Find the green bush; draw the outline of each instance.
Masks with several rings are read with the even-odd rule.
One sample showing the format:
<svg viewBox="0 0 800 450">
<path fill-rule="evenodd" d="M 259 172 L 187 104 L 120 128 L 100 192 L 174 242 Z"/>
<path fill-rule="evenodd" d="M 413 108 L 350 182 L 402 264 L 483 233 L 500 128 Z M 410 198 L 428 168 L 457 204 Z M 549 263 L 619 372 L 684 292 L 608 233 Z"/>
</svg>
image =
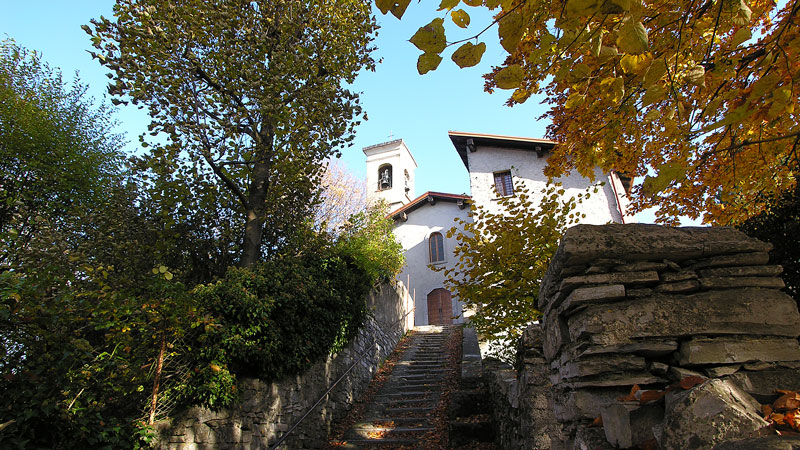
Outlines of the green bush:
<svg viewBox="0 0 800 450">
<path fill-rule="evenodd" d="M 208 317 L 204 332 L 199 339 L 196 366 L 200 371 L 194 373 L 185 393 L 187 400 L 217 407 L 225 406 L 234 399 L 226 385 L 227 371 L 239 376 L 257 377 L 269 381 L 300 373 L 325 356 L 344 347 L 355 334 L 366 317 L 365 297 L 372 286 L 371 281 L 352 258 L 328 246 L 322 254 L 305 254 L 298 256 L 286 256 L 259 264 L 253 269 L 230 268 L 225 278 L 215 283 L 197 287 L 195 291 L 198 306 Z"/>
</svg>

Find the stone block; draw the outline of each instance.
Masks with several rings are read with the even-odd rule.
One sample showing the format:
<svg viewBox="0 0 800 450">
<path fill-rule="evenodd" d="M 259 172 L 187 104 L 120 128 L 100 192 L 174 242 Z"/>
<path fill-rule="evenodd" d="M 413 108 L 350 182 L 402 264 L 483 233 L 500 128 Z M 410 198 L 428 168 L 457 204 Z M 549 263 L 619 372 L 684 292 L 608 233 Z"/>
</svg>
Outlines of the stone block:
<svg viewBox="0 0 800 450">
<path fill-rule="evenodd" d="M 663 282 L 673 282 L 690 280 L 699 278 L 696 272 L 691 270 L 682 270 L 678 272 L 668 272 L 659 274 Z"/>
<path fill-rule="evenodd" d="M 569 341 L 569 332 L 566 326 L 566 322 L 555 312 L 545 317 L 544 324 L 544 344 L 543 348 L 545 357 L 550 361 L 554 359 L 563 345 Z"/>
<path fill-rule="evenodd" d="M 728 365 L 713 367 L 704 368 L 703 371 L 706 375 L 712 378 L 718 378 L 734 374 L 742 367 L 741 364 L 735 364 L 733 365 Z"/>
<path fill-rule="evenodd" d="M 610 445 L 606 439 L 602 428 L 589 428 L 581 427 L 576 430 L 572 448 L 575 450 L 612 450 L 614 447 Z"/>
<path fill-rule="evenodd" d="M 668 268 L 667 264 L 663 262 L 645 261 L 638 261 L 630 263 L 613 266 L 613 270 L 619 272 L 626 272 L 649 271 L 655 271 L 659 272 L 664 270 Z"/>
<path fill-rule="evenodd" d="M 678 341 L 670 339 L 650 339 L 646 340 L 638 340 L 624 344 L 612 345 L 591 345 L 585 342 L 571 343 L 562 347 L 559 360 L 563 364 L 571 360 L 591 355 L 632 354 L 638 356 L 651 357 L 659 357 L 671 354 L 678 349 Z"/>
<path fill-rule="evenodd" d="M 697 261 L 691 265 L 691 269 L 696 270 L 710 268 L 734 266 L 749 266 L 766 265 L 769 261 L 769 254 L 763 250 L 759 252 L 743 253 L 716 256 L 702 259 Z"/>
<path fill-rule="evenodd" d="M 642 272 L 620 272 L 569 277 L 563 280 L 559 287 L 559 292 L 561 296 L 569 295 L 575 289 L 584 286 L 621 284 L 627 286 L 638 286 L 658 283 L 660 280 L 657 272 L 653 271 L 644 271 Z"/>
<path fill-rule="evenodd" d="M 785 287 L 785 283 L 781 278 L 775 277 L 743 277 L 733 276 L 731 277 L 708 277 L 699 279 L 701 287 L 705 289 L 728 289 L 735 288 L 752 287 L 776 289 L 781 289 Z"/>
<path fill-rule="evenodd" d="M 554 391 L 554 402 L 553 409 L 556 419 L 560 422 L 572 422 L 578 420 L 592 420 L 599 416 L 603 409 L 616 402 L 618 398 L 629 394 L 631 386 L 600 389 L 585 389 L 574 391 Z"/>
<path fill-rule="evenodd" d="M 737 384 L 742 389 L 752 395 L 762 397 L 767 397 L 773 395 L 776 389 L 800 391 L 800 370 L 785 368 L 775 368 L 762 371 L 754 372 L 740 371 L 726 378 Z"/>
<path fill-rule="evenodd" d="M 566 316 L 568 311 L 572 308 L 586 304 L 603 303 L 613 301 L 625 297 L 625 286 L 621 284 L 616 284 L 612 285 L 605 285 L 599 286 L 578 288 L 573 290 L 563 303 Z"/>
<path fill-rule="evenodd" d="M 693 279 L 694 280 L 686 280 L 682 281 L 674 282 L 663 283 L 657 286 L 656 291 L 664 293 L 687 293 L 697 291 L 701 286 L 701 282 Z"/>
<path fill-rule="evenodd" d="M 648 370 L 653 374 L 659 376 L 666 376 L 669 370 L 669 366 L 665 363 L 655 362 L 650 362 L 648 366 Z"/>
<path fill-rule="evenodd" d="M 783 268 L 779 265 L 761 265 L 759 266 L 748 266 L 728 267 L 700 270 L 699 272 L 702 277 L 775 277 L 780 276 L 783 272 Z"/>
<path fill-rule="evenodd" d="M 796 339 L 765 337 L 719 337 L 717 338 L 694 338 L 681 344 L 678 359 L 680 365 L 711 365 L 741 363 L 753 361 L 767 362 L 772 361 L 795 361 L 800 360 L 800 346 Z"/>
<path fill-rule="evenodd" d="M 587 341 L 595 345 L 619 345 L 629 343 L 638 338 L 669 337 L 700 335 L 736 334 L 757 335 L 772 335 L 796 337 L 800 334 L 800 319 L 794 299 L 779 291 L 754 288 L 747 288 L 738 290 L 701 292 L 687 295 L 658 294 L 653 296 L 614 303 L 612 308 L 606 305 L 590 306 L 568 318 L 569 342 Z"/>
<path fill-rule="evenodd" d="M 762 450 L 800 450 L 800 436 L 784 436 L 773 435 L 750 438 L 739 440 L 733 440 L 720 443 L 714 446 L 712 450 L 751 450 L 755 449 Z"/>
<path fill-rule="evenodd" d="M 580 389 L 596 387 L 610 387 L 627 386 L 629 389 L 633 384 L 644 385 L 659 385 L 667 383 L 667 379 L 657 376 L 645 371 L 640 372 L 624 372 L 612 374 L 561 381 L 558 385 L 558 387 L 574 389 Z"/>
<path fill-rule="evenodd" d="M 697 376 L 705 378 L 705 376 L 699 372 L 676 366 L 671 366 L 668 371 L 667 375 L 670 380 L 675 381 L 679 381 L 685 378 L 690 377 L 695 377 Z"/>
<path fill-rule="evenodd" d="M 661 448 L 676 449 L 711 448 L 716 444 L 727 440 L 744 438 L 768 424 L 760 416 L 760 404 L 730 380 L 712 379 L 687 391 L 676 394 L 666 407 L 663 431 L 659 441 Z"/>
<path fill-rule="evenodd" d="M 617 403 L 611 405 L 602 412 L 603 427 L 607 441 L 617 448 L 627 448 L 638 446 L 647 441 L 654 439 L 653 427 L 661 423 L 664 416 L 664 407 L 659 403 L 652 403 L 639 407 L 632 407 Z"/>
<path fill-rule="evenodd" d="M 559 369 L 560 379 L 565 380 L 575 378 L 591 376 L 607 373 L 623 372 L 628 371 L 644 371 L 646 368 L 646 363 L 644 358 L 631 355 L 600 355 L 596 356 L 585 357 L 562 364 Z"/>
</svg>

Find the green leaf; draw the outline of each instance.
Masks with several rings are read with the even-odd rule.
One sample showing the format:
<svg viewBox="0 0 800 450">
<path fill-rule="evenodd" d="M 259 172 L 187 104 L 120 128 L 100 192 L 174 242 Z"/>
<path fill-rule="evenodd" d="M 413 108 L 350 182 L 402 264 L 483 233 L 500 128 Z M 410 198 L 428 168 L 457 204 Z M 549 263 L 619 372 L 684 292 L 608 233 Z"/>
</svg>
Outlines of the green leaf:
<svg viewBox="0 0 800 450">
<path fill-rule="evenodd" d="M 573 92 L 567 99 L 565 103 L 565 109 L 571 109 L 575 108 L 585 103 L 586 96 L 578 92 Z"/>
<path fill-rule="evenodd" d="M 411 0 L 375 0 L 376 5 L 383 14 L 386 14 L 390 11 L 396 18 L 401 19 Z"/>
<path fill-rule="evenodd" d="M 666 63 L 664 59 L 655 59 L 650 65 L 644 77 L 643 84 L 643 88 L 648 88 L 659 81 L 663 77 L 667 70 Z"/>
<path fill-rule="evenodd" d="M 522 37 L 525 30 L 523 18 L 521 14 L 515 10 L 507 14 L 500 20 L 498 28 L 498 33 L 502 47 L 509 53 L 513 53 Z"/>
<path fill-rule="evenodd" d="M 437 68 L 442 60 L 442 58 L 439 54 L 435 53 L 424 53 L 419 56 L 417 64 L 418 74 L 423 75 L 428 72 Z"/>
<path fill-rule="evenodd" d="M 451 17 L 454 23 L 461 28 L 467 28 L 470 23 L 470 18 L 469 14 L 462 9 L 451 11 Z"/>
<path fill-rule="evenodd" d="M 731 37 L 731 46 L 736 47 L 750 39 L 752 37 L 751 32 L 749 28 L 741 28 Z"/>
<path fill-rule="evenodd" d="M 647 176 L 643 183 L 643 193 L 648 196 L 656 195 L 665 189 L 671 184 L 684 178 L 686 173 L 686 169 L 682 164 L 673 162 L 674 163 L 667 163 L 659 167 L 657 175 L 655 177 Z"/>
<path fill-rule="evenodd" d="M 589 16 L 597 12 L 604 2 L 601 0 L 568 0 L 565 7 L 565 12 L 567 16 L 577 16 L 582 17 Z"/>
<path fill-rule="evenodd" d="M 454 52 L 451 58 L 458 66 L 462 68 L 475 66 L 479 63 L 486 49 L 486 45 L 482 42 L 477 45 L 467 42 Z"/>
<path fill-rule="evenodd" d="M 618 48 L 624 53 L 633 54 L 643 53 L 648 50 L 648 35 L 644 26 L 640 21 L 630 18 L 623 23 L 618 32 L 616 43 Z"/>
<path fill-rule="evenodd" d="M 442 0 L 438 9 L 440 11 L 447 9 L 445 10 L 450 10 L 456 6 L 460 3 L 460 0 Z"/>
<path fill-rule="evenodd" d="M 663 99 L 666 93 L 666 89 L 658 85 L 653 85 L 646 91 L 642 98 L 642 105 L 645 106 L 655 103 Z"/>
<path fill-rule="evenodd" d="M 524 77 L 524 73 L 522 67 L 518 63 L 499 70 L 494 76 L 494 80 L 498 88 L 503 89 L 515 89 L 519 87 Z"/>
<path fill-rule="evenodd" d="M 409 41 L 419 49 L 426 53 L 441 53 L 446 46 L 445 30 L 444 30 L 442 18 L 435 18 L 428 24 L 418 29 L 418 30 Z"/>
</svg>

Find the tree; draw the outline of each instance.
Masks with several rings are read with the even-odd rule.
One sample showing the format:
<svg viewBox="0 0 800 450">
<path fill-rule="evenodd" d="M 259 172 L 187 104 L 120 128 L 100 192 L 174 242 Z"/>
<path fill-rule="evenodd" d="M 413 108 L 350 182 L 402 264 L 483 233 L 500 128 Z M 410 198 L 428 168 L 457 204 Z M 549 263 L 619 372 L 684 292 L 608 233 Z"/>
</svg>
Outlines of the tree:
<svg viewBox="0 0 800 450">
<path fill-rule="evenodd" d="M 322 189 L 320 202 L 315 208 L 315 221 L 317 225 L 334 233 L 347 223 L 350 217 L 367 209 L 366 182 L 362 179 L 358 179 L 342 164 L 334 160 L 329 160 L 321 180 Z"/>
<path fill-rule="evenodd" d="M 454 227 L 448 231 L 448 237 L 455 236 L 458 244 L 453 252 L 459 263 L 444 271 L 447 285 L 473 314 L 468 320 L 481 335 L 481 340 L 490 342 L 490 351 L 505 360 L 513 360 L 513 347 L 526 327 L 541 315 L 535 306 L 541 281 L 560 238 L 569 226 L 576 224 L 582 215 L 574 210 L 585 194 L 574 197 L 564 197 L 564 190 L 556 183 L 542 190 L 541 199 L 537 203 L 526 188 L 509 197 L 498 196 L 502 211 L 495 213 L 474 204 L 471 208 L 471 220 L 457 220 L 461 231 Z"/>
<path fill-rule="evenodd" d="M 113 72 L 109 92 L 148 110 L 152 118 L 150 133 L 167 135 L 168 143 L 151 151 L 146 161 L 156 173 L 167 167 L 180 173 L 175 179 L 192 181 L 201 188 L 199 195 L 219 198 L 223 205 L 233 205 L 243 225 L 240 265 L 248 268 L 260 259 L 265 238 L 276 246 L 297 223 L 306 219 L 318 184 L 322 159 L 337 154 L 353 140 L 353 131 L 361 112 L 357 94 L 345 88 L 362 68 L 374 68 L 369 46 L 376 26 L 370 14 L 370 4 L 364 0 L 248 1 L 212 3 L 196 0 L 178 3 L 162 0 L 119 0 L 114 8 L 115 22 L 102 17 L 83 29 L 90 34 L 96 51 L 92 55 Z"/>
<path fill-rule="evenodd" d="M 495 24 L 500 42 L 509 56 L 486 75 L 485 90 L 513 89 L 508 105 L 520 104 L 536 94 L 545 93 L 551 109 L 542 117 L 552 119 L 547 135 L 559 143 L 549 161 L 549 176 L 576 169 L 589 177 L 596 166 L 646 178 L 634 191 L 633 206 L 636 211 L 658 205 L 657 220 L 672 224 L 680 214 L 718 224 L 737 223 L 761 211 L 769 199 L 797 184 L 799 134 L 797 105 L 800 94 L 800 40 L 798 17 L 800 1 L 742 0 L 716 0 L 683 2 L 627 0 L 463 0 L 465 5 L 497 11 L 490 26 L 466 39 L 447 41 L 444 26 L 445 18 L 462 28 L 469 26 L 470 17 L 457 0 L 442 0 L 440 10 L 444 14 L 418 30 L 410 41 L 424 52 L 417 63 L 420 74 L 438 67 L 445 48 L 461 44 L 452 54 L 453 61 L 462 67 L 478 64 L 486 47 L 477 41 Z M 401 18 L 410 1 L 375 0 L 380 9 Z"/>
<path fill-rule="evenodd" d="M 42 62 L 39 55 L 18 46 L 12 40 L 0 42 L 0 266 L 19 269 L 22 256 L 36 237 L 48 228 L 57 229 L 97 205 L 121 173 L 121 138 L 113 132 L 114 123 L 109 109 L 102 104 L 95 107 L 91 98 L 86 97 L 86 86 L 76 79 L 70 87 L 63 81 L 61 73 Z M 61 240 L 68 240 L 65 234 Z"/>
</svg>

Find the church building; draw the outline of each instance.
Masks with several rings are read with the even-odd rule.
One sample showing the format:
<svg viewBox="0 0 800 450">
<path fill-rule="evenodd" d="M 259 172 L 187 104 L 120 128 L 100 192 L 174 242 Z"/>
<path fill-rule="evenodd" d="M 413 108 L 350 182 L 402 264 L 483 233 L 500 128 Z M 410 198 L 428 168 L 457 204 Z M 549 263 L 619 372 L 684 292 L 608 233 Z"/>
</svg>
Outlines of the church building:
<svg viewBox="0 0 800 450">
<path fill-rule="evenodd" d="M 390 215 L 395 223 L 394 231 L 405 252 L 406 266 L 398 278 L 406 285 L 415 302 L 415 325 L 426 325 L 462 323 L 464 319 L 463 303 L 448 291 L 444 283 L 445 278 L 443 269 L 452 268 L 456 262 L 453 252 L 456 245 L 456 238 L 447 238 L 447 231 L 456 225 L 455 218 L 470 221 L 469 206 L 473 203 L 493 212 L 499 212 L 498 198 L 512 195 L 526 187 L 534 198 L 547 185 L 547 178 L 543 173 L 549 152 L 557 144 L 550 140 L 450 131 L 449 138 L 468 171 L 471 195 L 455 194 L 429 191 L 415 197 L 414 174 L 417 164 L 409 149 L 401 139 L 365 147 L 368 197 L 374 199 L 383 199 L 390 205 Z M 562 184 L 565 196 L 576 196 L 596 184 L 599 189 L 577 207 L 577 211 L 587 215 L 580 223 L 596 224 L 632 222 L 632 218 L 626 213 L 627 193 L 630 188 L 630 180 L 614 172 L 606 173 L 596 169 L 594 182 L 576 173 L 556 180 Z"/>
</svg>

